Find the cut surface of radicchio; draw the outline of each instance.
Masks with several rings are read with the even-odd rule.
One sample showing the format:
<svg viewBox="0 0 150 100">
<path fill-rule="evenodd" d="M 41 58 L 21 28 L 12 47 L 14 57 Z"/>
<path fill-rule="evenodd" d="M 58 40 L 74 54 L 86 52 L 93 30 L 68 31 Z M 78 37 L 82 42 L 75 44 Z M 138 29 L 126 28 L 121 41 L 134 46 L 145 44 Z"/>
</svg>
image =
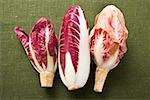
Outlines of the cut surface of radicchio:
<svg viewBox="0 0 150 100">
<path fill-rule="evenodd" d="M 29 36 L 24 32 L 22 28 L 18 27 L 15 27 L 14 30 L 18 39 L 22 44 L 25 50 L 27 55 L 28 55 L 30 61 L 35 69 L 40 73 L 40 79 L 42 88 L 43 87 L 50 87 L 52 86 L 54 74 L 56 70 L 57 64 L 57 47 L 58 43 L 57 38 L 55 34 L 53 26 L 50 21 L 45 18 L 41 18 L 41 19 L 37 21 L 34 27 L 33 27 L 31 32 Z"/>
<path fill-rule="evenodd" d="M 80 88 L 84 86 L 88 78 L 90 66 L 90 53 L 88 39 L 89 39 L 89 35 L 87 23 L 82 10 L 80 7 L 81 6 L 75 6 L 71 7 L 67 10 L 62 22 L 59 44 L 59 58 L 58 56 L 59 62 L 59 70 L 61 78 L 63 82 L 68 88 L 68 90 L 72 90 Z M 81 76 L 82 75 L 84 76 Z"/>
</svg>

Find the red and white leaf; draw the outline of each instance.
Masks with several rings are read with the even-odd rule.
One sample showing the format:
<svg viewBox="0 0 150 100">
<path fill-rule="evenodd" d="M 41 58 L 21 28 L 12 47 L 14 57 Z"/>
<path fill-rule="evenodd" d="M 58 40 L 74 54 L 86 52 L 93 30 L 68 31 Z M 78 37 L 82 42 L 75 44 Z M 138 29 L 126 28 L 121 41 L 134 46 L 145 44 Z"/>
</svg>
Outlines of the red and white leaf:
<svg viewBox="0 0 150 100">
<path fill-rule="evenodd" d="M 29 36 L 24 32 L 22 28 L 18 27 L 16 27 L 14 28 L 14 32 L 15 32 L 18 39 L 20 41 L 24 48 L 29 59 L 31 63 L 38 72 L 40 72 L 40 70 L 36 67 L 33 59 L 29 48 Z"/>
<path fill-rule="evenodd" d="M 63 20 L 62 25 L 61 31 L 60 42 L 60 61 L 62 65 L 63 74 L 65 70 L 64 71 L 65 67 L 65 56 L 66 52 L 70 52 L 72 61 L 73 63 L 74 68 L 75 72 L 77 72 L 78 60 L 79 50 L 78 46 L 79 48 L 80 33 L 79 34 L 80 30 L 79 26 L 80 24 L 78 18 L 80 16 L 76 15 L 79 14 L 77 6 L 76 8 L 71 7 L 73 8 L 68 9 L 68 10 Z"/>
<path fill-rule="evenodd" d="M 56 48 L 58 44 L 57 43 L 57 38 L 55 34 L 53 26 L 50 21 L 45 18 L 41 18 L 35 25 L 32 29 L 32 30 L 29 37 L 29 44 L 31 52 L 32 55 L 35 62 L 35 65 L 39 68 L 44 71 L 45 70 L 52 70 L 57 68 L 55 68 L 57 56 L 57 48 Z"/>
</svg>

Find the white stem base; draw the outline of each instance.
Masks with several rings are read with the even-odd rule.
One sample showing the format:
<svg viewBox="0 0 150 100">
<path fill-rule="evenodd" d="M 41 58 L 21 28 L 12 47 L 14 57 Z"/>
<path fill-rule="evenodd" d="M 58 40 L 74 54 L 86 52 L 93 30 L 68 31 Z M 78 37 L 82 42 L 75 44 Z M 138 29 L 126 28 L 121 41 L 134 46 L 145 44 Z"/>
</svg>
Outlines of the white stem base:
<svg viewBox="0 0 150 100">
<path fill-rule="evenodd" d="M 105 81 L 108 73 L 109 71 L 109 70 L 98 67 L 96 69 L 95 76 L 95 80 L 94 91 L 97 92 L 102 92 L 102 91 L 104 84 Z"/>
<path fill-rule="evenodd" d="M 41 72 L 40 75 L 40 79 L 41 87 L 52 87 L 53 85 L 54 73 L 53 72 L 43 71 L 45 72 Z"/>
</svg>

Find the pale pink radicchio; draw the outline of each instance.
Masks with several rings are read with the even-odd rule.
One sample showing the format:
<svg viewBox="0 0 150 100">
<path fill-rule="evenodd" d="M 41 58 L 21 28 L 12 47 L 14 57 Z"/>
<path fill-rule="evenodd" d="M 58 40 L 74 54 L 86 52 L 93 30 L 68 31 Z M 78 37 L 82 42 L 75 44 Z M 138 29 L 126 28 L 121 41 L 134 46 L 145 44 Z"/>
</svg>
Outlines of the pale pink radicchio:
<svg viewBox="0 0 150 100">
<path fill-rule="evenodd" d="M 119 9 L 112 5 L 109 5 L 101 11 L 102 12 L 98 14 L 95 19 L 95 25 L 91 31 L 90 34 L 90 50 L 93 58 L 97 66 L 95 74 L 95 81 L 94 90 L 97 92 L 102 92 L 102 90 L 107 74 L 109 71 L 117 66 L 127 49 L 126 46 L 126 41 L 128 34 L 128 32 L 126 28 L 125 23 L 124 17 L 122 13 Z"/>
<path fill-rule="evenodd" d="M 61 79 L 65 85 L 68 89 L 69 90 L 74 90 L 80 88 L 84 86 L 88 78 L 90 69 L 90 57 L 89 38 L 89 31 L 86 20 L 84 16 L 84 14 L 80 6 L 73 6 L 67 10 L 65 15 L 63 19 L 60 36 L 59 45 L 59 53 L 58 57 L 59 65 L 59 71 Z"/>
<path fill-rule="evenodd" d="M 51 22 L 45 18 L 41 18 L 41 19 L 37 21 L 34 27 L 33 27 L 31 32 L 29 36 L 19 27 L 15 27 L 14 30 L 18 39 L 22 44 L 30 61 L 33 66 L 40 74 L 40 78 L 41 86 L 44 87 L 52 87 L 53 83 L 53 80 L 54 76 L 57 66 L 57 48 L 58 42 L 57 37 L 54 31 L 54 28 Z"/>
</svg>

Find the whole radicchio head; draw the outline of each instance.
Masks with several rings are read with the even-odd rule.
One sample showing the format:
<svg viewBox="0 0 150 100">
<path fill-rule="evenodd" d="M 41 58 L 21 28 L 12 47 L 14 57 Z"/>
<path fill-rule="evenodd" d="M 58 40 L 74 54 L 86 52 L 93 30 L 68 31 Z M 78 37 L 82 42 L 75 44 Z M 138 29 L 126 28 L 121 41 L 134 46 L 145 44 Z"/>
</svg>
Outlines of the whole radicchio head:
<svg viewBox="0 0 150 100">
<path fill-rule="evenodd" d="M 53 82 L 54 74 L 56 70 L 57 64 L 57 47 L 58 43 L 56 35 L 54 31 L 54 28 L 50 21 L 45 18 L 40 18 L 42 19 L 38 20 L 32 29 L 32 30 L 29 36 L 19 27 L 15 27 L 14 31 L 15 31 L 19 41 L 21 42 L 31 63 L 36 70 L 40 73 L 40 78 L 41 86 L 44 87 L 52 87 Z"/>
<path fill-rule="evenodd" d="M 72 7 L 71 7 L 67 10 L 65 15 L 63 19 L 60 36 L 59 45 L 59 55 L 58 59 L 59 63 L 59 71 L 61 79 L 66 86 L 67 86 L 68 90 L 74 90 L 80 88 L 84 86 L 87 80 L 89 75 L 90 65 L 90 59 L 89 40 L 89 33 L 86 20 L 83 13 L 82 8 L 81 10 L 80 6 L 74 6 Z"/>
<path fill-rule="evenodd" d="M 106 7 L 96 16 L 95 21 L 95 25 L 91 31 L 90 36 L 90 50 L 95 63 L 96 63 L 97 67 L 95 77 L 95 83 L 94 90 L 97 92 L 102 92 L 103 85 L 106 78 L 107 74 L 109 71 L 117 66 L 127 49 L 126 46 L 126 41 L 128 34 L 128 32 L 125 25 L 124 17 L 121 11 L 116 7 L 112 5 L 110 5 Z"/>
</svg>

